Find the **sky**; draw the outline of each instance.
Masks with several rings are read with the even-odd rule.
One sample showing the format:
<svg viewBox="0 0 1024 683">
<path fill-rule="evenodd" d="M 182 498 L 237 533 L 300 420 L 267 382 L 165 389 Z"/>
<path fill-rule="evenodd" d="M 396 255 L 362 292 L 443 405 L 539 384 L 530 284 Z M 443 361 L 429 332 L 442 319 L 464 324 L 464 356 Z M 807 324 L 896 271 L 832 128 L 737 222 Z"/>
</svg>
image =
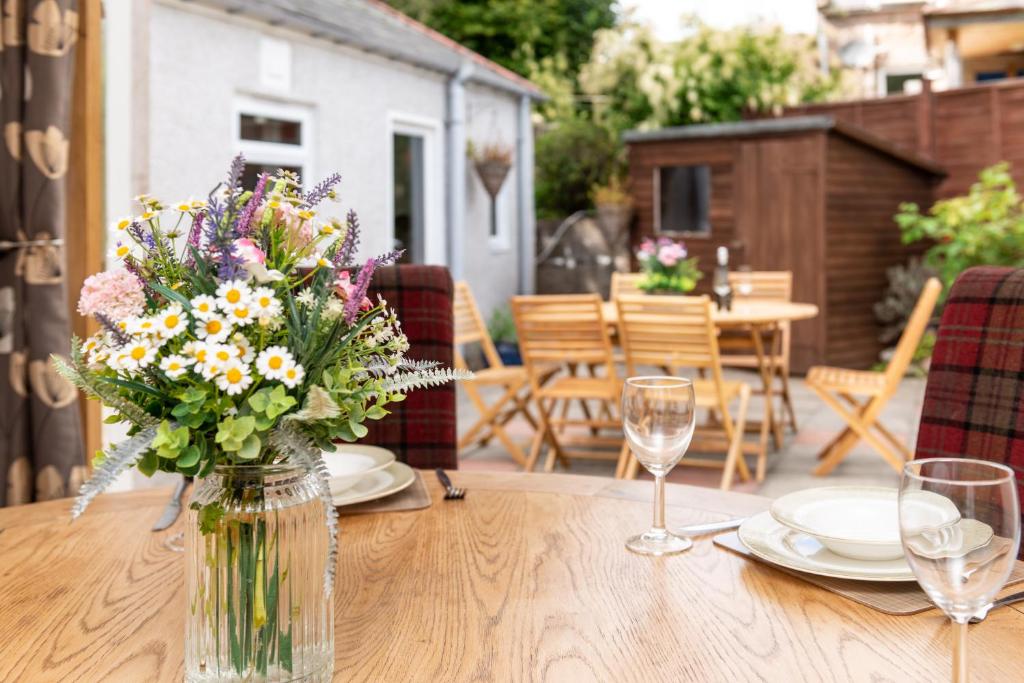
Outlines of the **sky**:
<svg viewBox="0 0 1024 683">
<path fill-rule="evenodd" d="M 816 0 L 620 0 L 620 5 L 625 9 L 633 9 L 635 19 L 652 25 L 657 36 L 665 41 L 679 39 L 683 34 L 680 24 L 680 15 L 695 14 L 706 23 L 719 28 L 727 28 L 738 25 L 766 21 L 782 25 L 786 32 L 812 34 L 816 32 Z"/>
</svg>

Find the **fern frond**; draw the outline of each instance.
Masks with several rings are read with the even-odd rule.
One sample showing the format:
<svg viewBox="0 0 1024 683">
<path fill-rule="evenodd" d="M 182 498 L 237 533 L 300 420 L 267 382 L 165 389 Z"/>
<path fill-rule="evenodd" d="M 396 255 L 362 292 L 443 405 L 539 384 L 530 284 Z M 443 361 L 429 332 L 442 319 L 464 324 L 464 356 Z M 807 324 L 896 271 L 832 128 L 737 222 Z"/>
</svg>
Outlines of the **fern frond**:
<svg viewBox="0 0 1024 683">
<path fill-rule="evenodd" d="M 473 373 L 467 370 L 454 369 L 439 369 L 435 368 L 427 370 L 417 370 L 401 372 L 383 381 L 381 390 L 391 393 L 404 393 L 411 390 L 438 386 L 453 381 L 473 379 Z"/>
<path fill-rule="evenodd" d="M 92 500 L 101 493 L 123 472 L 136 464 L 150 447 L 158 428 L 154 425 L 146 428 L 124 441 L 109 448 L 102 462 L 95 467 L 92 477 L 82 484 L 71 511 L 72 521 L 80 516 Z"/>
<path fill-rule="evenodd" d="M 119 396 L 113 386 L 97 379 L 92 374 L 83 364 L 78 339 L 72 339 L 71 364 L 55 355 L 51 356 L 51 360 L 57 373 L 93 398 L 99 400 L 139 427 L 145 427 L 156 424 L 157 420 L 132 403 Z"/>
<path fill-rule="evenodd" d="M 286 415 L 282 420 L 287 421 L 293 421 L 306 423 L 335 418 L 341 414 L 340 408 L 327 391 L 318 385 L 314 385 L 310 387 L 302 407 L 299 411 Z"/>
<path fill-rule="evenodd" d="M 325 594 L 330 596 L 333 590 L 337 552 L 338 515 L 332 499 L 328 483 L 330 476 L 320 450 L 306 436 L 288 423 L 283 423 L 270 433 L 268 443 L 282 454 L 316 472 L 318 493 L 324 508 L 325 522 L 328 535 L 328 556 L 324 574 Z"/>
</svg>

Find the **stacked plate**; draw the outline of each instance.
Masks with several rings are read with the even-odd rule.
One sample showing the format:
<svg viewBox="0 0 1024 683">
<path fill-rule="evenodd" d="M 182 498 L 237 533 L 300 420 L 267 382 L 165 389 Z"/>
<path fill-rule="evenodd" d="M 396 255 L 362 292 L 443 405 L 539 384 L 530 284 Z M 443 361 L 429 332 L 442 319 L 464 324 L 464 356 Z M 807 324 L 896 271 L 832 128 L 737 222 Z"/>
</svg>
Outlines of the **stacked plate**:
<svg viewBox="0 0 1024 683">
<path fill-rule="evenodd" d="M 914 576 L 905 560 L 901 543 L 896 489 L 852 486 L 809 489 L 784 496 L 773 502 L 770 510 L 750 518 L 739 529 L 739 538 L 753 554 L 766 561 L 790 569 L 837 578 L 872 581 L 914 581 Z M 956 528 L 961 519 L 956 506 L 945 497 L 924 491 L 918 491 L 914 508 L 916 523 L 924 530 Z"/>
<path fill-rule="evenodd" d="M 332 499 L 336 506 L 350 505 L 382 498 L 399 492 L 410 486 L 415 480 L 415 473 L 408 465 L 397 461 L 394 452 L 375 446 L 348 444 L 339 444 L 335 452 L 324 452 L 323 457 L 331 477 L 329 483 Z"/>
</svg>

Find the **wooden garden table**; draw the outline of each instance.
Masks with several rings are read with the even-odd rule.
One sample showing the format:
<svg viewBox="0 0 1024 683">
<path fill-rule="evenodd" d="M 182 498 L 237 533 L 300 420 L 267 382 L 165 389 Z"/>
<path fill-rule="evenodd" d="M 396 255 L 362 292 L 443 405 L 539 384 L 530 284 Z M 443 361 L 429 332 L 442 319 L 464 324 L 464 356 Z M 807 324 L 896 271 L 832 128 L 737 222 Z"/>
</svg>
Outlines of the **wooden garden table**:
<svg viewBox="0 0 1024 683">
<path fill-rule="evenodd" d="M 783 323 L 811 319 L 819 314 L 818 306 L 809 303 L 753 300 L 734 301 L 731 311 L 714 310 L 713 317 L 716 326 L 721 329 L 749 331 L 755 351 L 765 399 L 765 418 L 761 421 L 748 421 L 748 428 L 759 431 L 759 441 L 754 452 L 760 455 L 767 451 L 768 437 L 770 433 L 776 450 L 782 444 L 782 423 L 775 418 L 773 379 L 776 371 L 775 360 L 780 351 L 776 348 L 781 344 L 781 327 Z M 618 323 L 618 311 L 614 301 L 602 303 L 602 314 L 607 324 L 617 329 Z"/>
<path fill-rule="evenodd" d="M 443 501 L 433 475 L 427 478 L 434 502 L 430 509 L 343 517 L 336 599 L 336 681 L 881 681 L 943 681 L 950 671 L 950 632 L 946 619 L 935 610 L 912 616 L 888 616 L 721 549 L 702 536 L 686 554 L 662 559 L 633 555 L 624 548 L 625 538 L 650 524 L 651 483 L 569 475 L 455 472 L 454 483 L 469 490 L 464 501 Z M 163 543 L 183 522 L 162 533 L 148 531 L 169 497 L 169 489 L 101 496 L 79 521 L 68 523 L 69 500 L 0 509 L 0 633 L 0 681 L 182 681 L 184 617 L 183 555 L 166 549 Z M 970 632 L 971 669 L 975 681 L 1016 681 L 1024 667 L 1024 612 L 1013 606 L 996 610 Z M 770 501 L 757 496 L 670 484 L 667 493 L 669 526 L 720 520 L 764 510 Z"/>
</svg>

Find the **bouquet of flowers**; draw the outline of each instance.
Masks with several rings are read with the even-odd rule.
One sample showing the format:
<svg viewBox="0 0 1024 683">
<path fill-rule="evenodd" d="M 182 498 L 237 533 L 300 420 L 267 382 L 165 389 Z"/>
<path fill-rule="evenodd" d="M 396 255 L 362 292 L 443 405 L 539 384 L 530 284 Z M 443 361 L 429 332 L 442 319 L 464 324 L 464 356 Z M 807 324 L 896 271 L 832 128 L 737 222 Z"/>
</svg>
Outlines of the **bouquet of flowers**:
<svg viewBox="0 0 1024 683">
<path fill-rule="evenodd" d="M 637 259 L 645 276 L 638 285 L 644 292 L 671 292 L 686 293 L 692 291 L 704 274 L 698 269 L 697 257 L 687 258 L 687 251 L 683 242 L 677 242 L 665 237 L 659 237 L 656 241 L 649 239 L 643 240 L 637 253 Z"/>
<path fill-rule="evenodd" d="M 75 517 L 122 472 L 135 465 L 147 476 L 158 470 L 205 478 L 221 465 L 272 465 L 283 462 L 299 463 L 317 474 L 329 540 L 324 585 L 330 595 L 335 561 L 336 512 L 331 502 L 321 450 L 334 451 L 334 441 L 355 441 L 368 433 L 364 421 L 386 417 L 388 405 L 415 388 L 441 384 L 468 374 L 405 359 L 409 345 L 396 315 L 383 300 L 371 300 L 366 294 L 376 267 L 394 262 L 400 253 L 389 253 L 354 266 L 359 240 L 359 220 L 351 210 L 344 221 L 319 219 L 317 206 L 334 195 L 337 173 L 305 193 L 295 175 L 282 171 L 273 176 L 261 175 L 253 190 L 238 188 L 244 162 L 237 156 L 226 181 L 204 200 L 187 200 L 168 205 L 150 196 L 140 196 L 141 214 L 117 222 L 119 238 L 112 251 L 120 266 L 87 278 L 81 293 L 79 311 L 98 320 L 103 330 L 82 342 L 73 339 L 69 361 L 53 359 L 60 373 L 113 410 L 113 419 L 130 423 L 129 439 L 96 455 L 93 477 L 82 486 L 71 514 Z M 224 513 L 225 501 L 205 502 L 197 515 L 201 532 L 212 533 Z M 257 543 L 242 557 L 258 572 L 268 554 Z M 256 614 L 249 626 L 266 628 Z"/>
</svg>

